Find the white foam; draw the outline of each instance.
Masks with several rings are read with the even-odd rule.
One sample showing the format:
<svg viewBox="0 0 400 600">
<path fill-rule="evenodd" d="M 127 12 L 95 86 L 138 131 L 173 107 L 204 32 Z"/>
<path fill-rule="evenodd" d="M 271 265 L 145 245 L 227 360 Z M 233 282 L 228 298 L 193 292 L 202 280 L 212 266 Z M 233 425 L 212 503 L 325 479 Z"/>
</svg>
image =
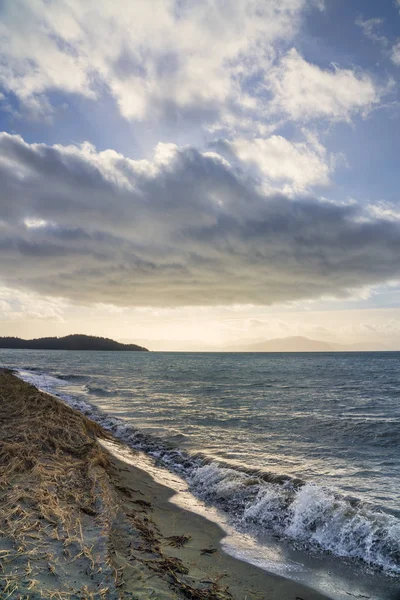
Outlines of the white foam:
<svg viewBox="0 0 400 600">
<path fill-rule="evenodd" d="M 332 490 L 310 483 L 296 488 L 290 481 L 280 484 L 266 481 L 240 470 L 229 468 L 216 462 L 208 464 L 199 456 L 191 456 L 184 452 L 170 447 L 166 441 L 137 430 L 124 421 L 101 412 L 85 400 L 71 397 L 61 393 L 65 381 L 39 373 L 25 370 L 18 372 L 21 378 L 46 391 L 61 397 L 70 405 L 100 424 L 129 446 L 146 452 L 172 471 L 177 473 L 188 482 L 190 491 L 206 502 L 225 511 L 235 525 L 242 529 L 248 526 L 259 531 L 271 532 L 282 539 L 290 540 L 297 547 L 327 551 L 338 556 L 355 558 L 394 574 L 400 574 L 400 520 L 391 515 L 360 504 L 353 505 L 349 500 L 336 494 Z"/>
</svg>

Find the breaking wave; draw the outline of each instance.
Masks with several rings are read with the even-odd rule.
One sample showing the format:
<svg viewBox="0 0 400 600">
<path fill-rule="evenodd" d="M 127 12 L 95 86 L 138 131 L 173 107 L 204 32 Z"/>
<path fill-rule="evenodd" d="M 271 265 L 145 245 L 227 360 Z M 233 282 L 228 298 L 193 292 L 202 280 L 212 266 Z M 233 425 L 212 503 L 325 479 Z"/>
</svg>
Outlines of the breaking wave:
<svg viewBox="0 0 400 600">
<path fill-rule="evenodd" d="M 192 455 L 176 446 L 179 440 L 165 440 L 139 430 L 124 421 L 102 412 L 84 400 L 60 395 L 54 387 L 50 389 L 49 380 L 36 373 L 23 372 L 20 377 L 61 398 L 70 405 L 101 425 L 129 447 L 146 452 L 162 465 L 178 474 L 186 480 L 192 493 L 206 502 L 223 510 L 238 529 L 256 533 L 270 533 L 282 540 L 289 540 L 295 547 L 307 550 L 325 551 L 335 555 L 359 560 L 392 574 L 400 574 L 400 520 L 393 515 L 381 511 L 356 499 L 343 496 L 326 487 L 288 477 L 230 465 L 199 454 Z M 86 390 L 98 394 L 97 390 Z"/>
</svg>

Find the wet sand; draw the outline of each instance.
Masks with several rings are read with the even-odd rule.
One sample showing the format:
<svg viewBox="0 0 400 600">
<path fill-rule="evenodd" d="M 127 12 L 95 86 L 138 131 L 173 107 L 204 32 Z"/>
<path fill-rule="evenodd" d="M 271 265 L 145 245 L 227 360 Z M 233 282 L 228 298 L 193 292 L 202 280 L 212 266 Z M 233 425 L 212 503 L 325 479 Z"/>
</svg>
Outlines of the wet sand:
<svg viewBox="0 0 400 600">
<path fill-rule="evenodd" d="M 155 481 L 149 473 L 115 456 L 100 441 L 120 444 L 97 425 L 59 400 L 38 390 L 3 369 L 0 377 L 0 597 L 14 599 L 59 598 L 163 600 L 170 599 L 215 600 L 324 600 L 325 596 L 297 583 L 269 573 L 225 554 L 219 544 L 225 533 L 217 524 L 169 502 L 175 491 Z"/>
</svg>

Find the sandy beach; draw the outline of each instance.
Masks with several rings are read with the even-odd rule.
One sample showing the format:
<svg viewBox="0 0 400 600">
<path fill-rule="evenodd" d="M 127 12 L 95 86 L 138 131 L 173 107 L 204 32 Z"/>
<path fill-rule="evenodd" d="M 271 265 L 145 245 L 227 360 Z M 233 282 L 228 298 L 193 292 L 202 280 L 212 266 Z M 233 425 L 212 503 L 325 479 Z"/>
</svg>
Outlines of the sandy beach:
<svg viewBox="0 0 400 600">
<path fill-rule="evenodd" d="M 180 508 L 169 501 L 174 491 L 154 481 L 150 474 L 118 458 L 102 445 L 101 440 L 116 443 L 102 428 L 59 400 L 20 380 L 9 371 L 0 371 L 0 540 L 1 598 L 19 599 L 26 598 L 144 599 L 243 600 L 322 600 L 324 596 L 301 585 L 269 573 L 231 557 L 221 550 L 220 543 L 224 533 L 220 527 L 203 517 Z"/>
</svg>

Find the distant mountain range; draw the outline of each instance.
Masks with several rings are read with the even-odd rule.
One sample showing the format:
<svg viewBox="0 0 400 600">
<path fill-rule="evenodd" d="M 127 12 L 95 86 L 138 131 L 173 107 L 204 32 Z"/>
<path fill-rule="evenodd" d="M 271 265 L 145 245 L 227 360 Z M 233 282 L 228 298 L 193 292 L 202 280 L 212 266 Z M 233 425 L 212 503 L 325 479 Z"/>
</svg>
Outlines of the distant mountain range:
<svg viewBox="0 0 400 600">
<path fill-rule="evenodd" d="M 364 343 L 358 343 L 349 345 L 345 345 L 310 339 L 306 337 L 298 336 L 291 336 L 293 337 L 277 338 L 255 343 L 247 344 L 242 344 L 238 343 L 234 345 L 225 348 L 226 351 L 235 352 L 326 352 L 349 351 L 383 351 L 387 349 L 385 347 Z"/>
<path fill-rule="evenodd" d="M 153 351 L 180 352 L 339 352 L 386 351 L 391 349 L 380 344 L 360 342 L 346 345 L 311 339 L 303 336 L 291 336 L 293 337 L 277 338 L 267 340 L 259 339 L 248 339 L 238 340 L 228 345 L 222 345 L 190 340 L 164 340 L 160 339 L 146 340 L 138 340 L 139 344 L 149 346 Z M 124 340 L 126 343 L 130 340 Z"/>
<path fill-rule="evenodd" d="M 27 340 L 15 337 L 0 337 L 0 348 L 15 349 L 62 350 L 80 350 L 103 351 L 148 351 L 147 348 L 134 344 L 123 344 L 108 338 L 76 334 L 63 337 L 50 337 Z"/>
</svg>

